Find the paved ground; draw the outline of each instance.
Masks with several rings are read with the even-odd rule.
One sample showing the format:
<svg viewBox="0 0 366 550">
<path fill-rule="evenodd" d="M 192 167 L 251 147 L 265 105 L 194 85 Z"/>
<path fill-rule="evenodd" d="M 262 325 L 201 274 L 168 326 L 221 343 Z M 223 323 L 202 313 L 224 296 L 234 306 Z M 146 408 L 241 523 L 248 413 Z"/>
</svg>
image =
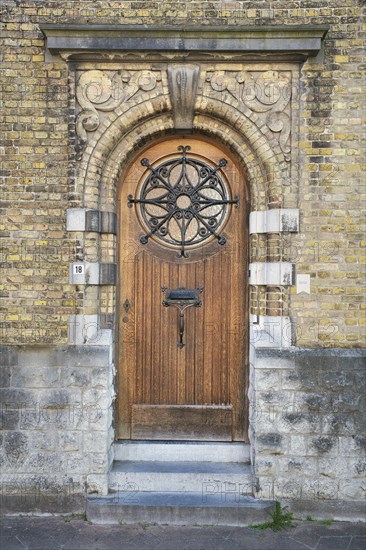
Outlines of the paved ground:
<svg viewBox="0 0 366 550">
<path fill-rule="evenodd" d="M 1 519 L 0 550 L 54 550 L 58 549 L 69 550 L 204 550 L 304 550 L 308 549 L 325 550 L 366 550 L 366 524 L 335 522 L 329 526 L 315 521 L 296 522 L 297 526 L 289 530 L 275 533 L 269 529 L 262 531 L 249 528 L 227 527 L 194 527 L 133 525 L 127 526 L 100 526 L 92 525 L 80 518 L 52 517 L 6 517 Z"/>
</svg>

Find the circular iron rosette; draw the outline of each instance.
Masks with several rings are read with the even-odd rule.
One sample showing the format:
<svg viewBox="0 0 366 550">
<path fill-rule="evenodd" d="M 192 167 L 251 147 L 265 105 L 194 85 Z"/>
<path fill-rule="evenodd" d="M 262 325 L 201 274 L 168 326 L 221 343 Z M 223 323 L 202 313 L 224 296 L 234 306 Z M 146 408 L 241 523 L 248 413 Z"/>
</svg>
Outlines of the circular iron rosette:
<svg viewBox="0 0 366 550">
<path fill-rule="evenodd" d="M 222 233 L 230 212 L 230 205 L 239 201 L 238 197 L 230 199 L 229 186 L 222 169 L 227 163 L 226 159 L 221 159 L 217 166 L 201 156 L 189 154 L 190 146 L 178 147 L 181 155 L 173 154 L 152 164 L 145 157 L 140 163 L 146 167 L 146 171 L 142 177 L 136 198 L 129 197 L 130 203 L 136 203 L 139 220 L 145 233 L 140 238 L 141 244 L 146 244 L 151 239 L 167 247 L 176 249 L 180 257 L 188 257 L 189 250 L 215 240 L 223 246 L 226 242 L 226 238 Z"/>
</svg>

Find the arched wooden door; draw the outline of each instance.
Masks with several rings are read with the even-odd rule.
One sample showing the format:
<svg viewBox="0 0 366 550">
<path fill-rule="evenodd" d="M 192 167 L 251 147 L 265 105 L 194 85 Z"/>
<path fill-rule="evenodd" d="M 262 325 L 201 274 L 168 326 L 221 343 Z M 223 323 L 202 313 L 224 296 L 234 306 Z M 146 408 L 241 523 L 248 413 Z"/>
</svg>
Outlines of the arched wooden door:
<svg viewBox="0 0 366 550">
<path fill-rule="evenodd" d="M 164 140 L 150 147 L 137 156 L 124 176 L 119 197 L 119 315 L 117 425 L 117 437 L 124 439 L 247 441 L 248 326 L 247 191 L 242 172 L 232 155 L 210 141 L 196 137 L 184 136 Z"/>
</svg>

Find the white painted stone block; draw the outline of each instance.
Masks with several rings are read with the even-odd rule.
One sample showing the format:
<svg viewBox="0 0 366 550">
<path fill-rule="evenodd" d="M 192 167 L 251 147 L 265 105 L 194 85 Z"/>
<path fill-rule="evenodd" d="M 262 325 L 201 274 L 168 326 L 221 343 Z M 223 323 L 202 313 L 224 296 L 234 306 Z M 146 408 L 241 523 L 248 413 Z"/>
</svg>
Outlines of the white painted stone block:
<svg viewBox="0 0 366 550">
<path fill-rule="evenodd" d="M 66 227 L 67 231 L 85 231 L 86 223 L 86 209 L 72 208 L 67 210 L 67 220 Z"/>
<path fill-rule="evenodd" d="M 69 345 L 84 345 L 107 346 L 112 345 L 112 331 L 108 329 L 101 329 L 98 315 L 86 315 L 81 314 L 77 315 L 69 315 L 68 334 L 68 341 Z"/>
<path fill-rule="evenodd" d="M 280 209 L 280 232 L 299 232 L 299 209 Z"/>
<path fill-rule="evenodd" d="M 272 209 L 274 210 L 258 211 L 250 212 L 249 229 L 251 234 L 264 233 L 291 232 L 299 232 L 299 209 Z"/>
<path fill-rule="evenodd" d="M 265 233 L 266 231 L 266 215 L 267 211 L 254 211 L 250 213 L 249 220 L 249 230 L 250 234 Z"/>
<path fill-rule="evenodd" d="M 109 263 L 89 262 L 73 262 L 69 264 L 69 283 L 81 285 L 84 284 L 92 285 L 107 284 L 115 285 L 116 277 L 116 264 Z"/>
<path fill-rule="evenodd" d="M 83 262 L 74 262 L 70 264 L 69 273 L 69 284 L 76 284 L 80 285 L 85 284 L 89 284 L 98 285 L 99 283 L 100 264 L 97 262 L 93 263 Z"/>
<path fill-rule="evenodd" d="M 86 271 L 84 262 L 73 262 L 69 264 L 69 284 L 83 285 L 85 282 Z"/>
<path fill-rule="evenodd" d="M 289 317 L 273 316 L 251 316 L 252 338 L 251 342 L 256 349 L 261 348 L 287 348 L 292 346 L 292 329 L 291 320 Z"/>
<path fill-rule="evenodd" d="M 287 262 L 254 262 L 249 265 L 250 273 L 250 285 L 273 285 L 288 286 L 293 284 L 293 280 L 294 264 Z"/>
<path fill-rule="evenodd" d="M 85 266 L 85 284 L 96 285 L 98 285 L 100 280 L 100 265 L 97 261 L 93 263 L 86 263 Z"/>
</svg>

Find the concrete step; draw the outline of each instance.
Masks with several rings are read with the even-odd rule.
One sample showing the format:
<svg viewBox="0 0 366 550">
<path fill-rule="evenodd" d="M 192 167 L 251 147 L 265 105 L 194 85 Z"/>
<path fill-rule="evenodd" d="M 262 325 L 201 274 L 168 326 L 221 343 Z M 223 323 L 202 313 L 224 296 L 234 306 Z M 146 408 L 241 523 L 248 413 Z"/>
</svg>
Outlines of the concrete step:
<svg viewBox="0 0 366 550">
<path fill-rule="evenodd" d="M 136 523 L 180 525 L 211 525 L 244 526 L 266 521 L 270 518 L 269 514 L 274 511 L 275 503 L 271 501 L 263 501 L 247 496 L 242 496 L 238 498 L 234 495 L 218 493 L 203 496 L 201 492 L 136 492 L 129 491 L 112 494 L 105 497 L 89 497 L 87 501 L 86 512 L 88 520 L 96 524 L 132 524 Z"/>
<path fill-rule="evenodd" d="M 252 494 L 252 488 L 253 482 L 250 464 L 240 463 L 221 463 L 213 462 L 157 461 L 153 462 L 141 461 L 115 461 L 109 476 L 109 490 L 114 491 L 134 490 L 140 492 L 182 492 L 182 491 L 205 494 L 211 494 L 222 491 L 234 494 Z"/>
<path fill-rule="evenodd" d="M 182 442 L 176 441 L 172 442 L 142 441 L 118 441 L 113 444 L 115 461 L 165 461 L 222 462 L 249 462 L 250 458 L 248 444 L 240 443 L 205 442 Z"/>
</svg>

